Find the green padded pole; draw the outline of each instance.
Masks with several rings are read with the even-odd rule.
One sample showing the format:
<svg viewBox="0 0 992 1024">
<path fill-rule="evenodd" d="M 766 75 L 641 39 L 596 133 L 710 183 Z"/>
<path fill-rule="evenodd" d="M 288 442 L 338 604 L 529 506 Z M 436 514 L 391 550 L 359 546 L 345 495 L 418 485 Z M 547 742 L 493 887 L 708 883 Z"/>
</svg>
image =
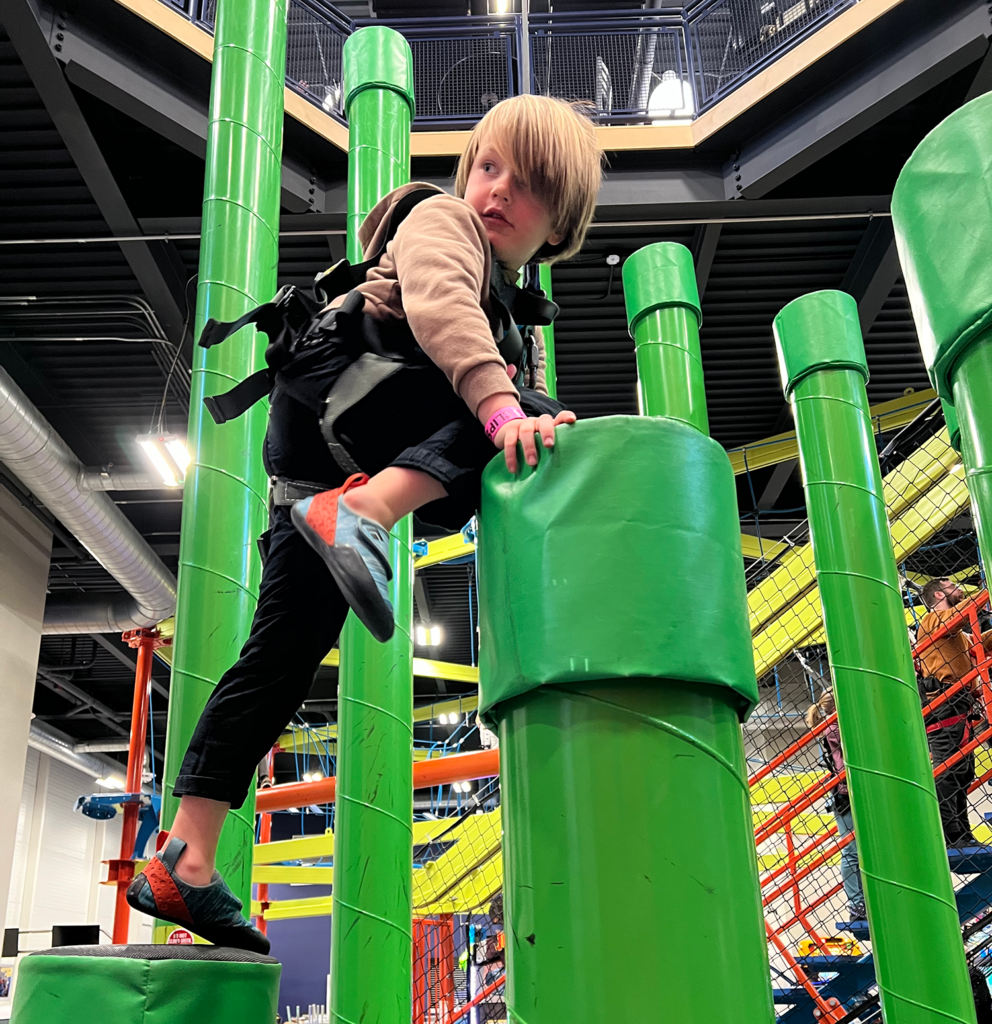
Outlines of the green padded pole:
<svg viewBox="0 0 992 1024">
<path fill-rule="evenodd" d="M 348 1023 L 407 1024 L 412 1016 L 412 804 L 413 606 L 412 519 L 408 515 L 393 527 L 389 558 L 394 572 L 389 594 L 395 610 L 396 632 L 389 642 L 379 645 L 351 613 L 347 619 L 341 643 L 334 865 L 334 909 L 332 926 L 330 1020 Z M 345 107 L 349 122 L 349 177 L 348 256 L 353 262 L 362 259 L 356 229 L 383 195 L 409 181 L 409 135 L 413 104 L 412 54 L 404 38 L 389 28 L 368 27 L 350 36 L 344 48 Z"/>
<path fill-rule="evenodd" d="M 689 421 L 698 414 L 699 360 L 686 357 L 688 330 L 672 340 L 684 389 L 641 388 L 652 417 L 609 417 L 561 429 L 554 450 L 512 478 L 498 459 L 484 473 L 479 555 L 482 709 L 499 726 L 503 804 L 508 1018 L 516 1024 L 601 1024 L 602 1020 L 770 1023 L 774 1018 L 739 716 L 757 700 L 732 472 L 723 449 Z M 650 280 L 658 256 L 649 249 L 630 258 L 624 272 L 627 297 L 642 296 L 629 317 L 654 316 L 656 295 L 696 293 L 692 279 Z"/>
<path fill-rule="evenodd" d="M 966 471 L 978 541 L 986 571 L 992 563 L 992 274 L 988 274 L 989 254 L 992 249 L 992 191 L 989 187 L 989 168 L 992 163 L 992 93 L 986 93 L 955 111 L 925 137 L 906 163 L 893 190 L 892 215 L 898 249 L 925 363 L 946 411 L 954 409 L 947 423 L 953 440 L 953 419 L 957 420 L 962 458 Z"/>
<path fill-rule="evenodd" d="M 701 312 L 692 256 L 687 247 L 674 243 L 659 243 L 643 248 L 625 263 L 623 270 L 624 292 L 637 363 L 639 408 L 642 415 L 661 415 L 680 420 L 708 435 L 708 423 L 699 338 Z"/>
<path fill-rule="evenodd" d="M 542 328 L 545 350 L 545 379 L 549 397 L 557 400 L 557 386 L 554 324 Z M 539 267 L 539 283 L 547 298 L 553 302 L 551 265 L 541 263 Z"/>
<path fill-rule="evenodd" d="M 171 794 L 182 759 L 203 707 L 222 674 L 236 661 L 248 634 L 256 603 L 261 570 L 256 544 L 267 518 L 267 481 L 261 458 L 267 410 L 261 403 L 231 422 L 216 426 L 202 403 L 203 396 L 222 393 L 264 365 L 265 337 L 250 326 L 223 345 L 207 349 L 195 347 L 188 438 L 191 457 L 184 493 L 174 652 L 166 747 L 163 826 L 169 827 L 179 802 Z M 218 0 L 210 101 L 195 333 L 197 339 L 207 318 L 230 321 L 271 298 L 277 287 L 278 242 L 286 36 L 286 0 Z M 217 868 L 246 907 L 250 905 L 254 812 L 254 787 L 243 806 L 228 815 L 218 850 Z"/>
<path fill-rule="evenodd" d="M 784 391 L 793 408 L 803 474 L 809 522 L 866 901 L 883 1016 L 887 1024 L 932 1024 L 976 1020 L 925 734 L 865 388 L 868 375 L 856 302 L 844 292 L 820 291 L 792 301 L 775 317 L 774 330 Z"/>
</svg>

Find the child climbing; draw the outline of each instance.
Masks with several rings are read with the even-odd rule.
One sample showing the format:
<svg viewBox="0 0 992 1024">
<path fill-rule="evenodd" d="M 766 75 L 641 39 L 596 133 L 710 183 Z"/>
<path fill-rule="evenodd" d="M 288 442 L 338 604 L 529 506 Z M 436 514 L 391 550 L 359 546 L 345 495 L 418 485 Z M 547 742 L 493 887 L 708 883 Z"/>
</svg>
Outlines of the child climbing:
<svg viewBox="0 0 992 1024">
<path fill-rule="evenodd" d="M 269 334 L 269 378 L 260 392 L 250 383 L 207 402 L 218 423 L 240 414 L 272 384 L 264 457 L 272 481 L 270 526 L 258 603 L 250 634 L 237 663 L 224 674 L 203 710 L 174 787 L 181 802 L 166 845 L 129 887 L 128 903 L 146 914 L 187 926 L 210 942 L 267 953 L 270 943 L 242 916 L 240 903 L 214 868 L 218 839 L 228 810 L 242 806 L 257 765 L 306 698 L 321 659 L 336 641 L 350 607 L 381 642 L 393 633 L 393 613 L 387 597 L 389 529 L 410 511 L 444 528 L 459 529 L 477 507 L 482 469 L 501 450 L 512 473 L 518 469 L 518 442 L 528 465 L 537 464 L 539 444 L 553 447 L 556 427 L 576 418 L 546 394 L 541 335 L 516 325 L 550 323 L 557 308 L 538 294 L 515 287 L 520 269 L 531 260 L 553 262 L 579 251 L 595 207 L 602 163 L 592 124 L 577 107 L 548 97 L 520 96 L 496 105 L 476 127 L 459 162 L 454 197 L 422 183 L 398 188 L 378 203 L 358 232 L 367 262 L 353 268 L 339 264 L 321 282 L 332 301 L 317 313 L 289 289 L 233 325 L 207 324 L 200 345 L 216 344 L 250 321 Z"/>
</svg>

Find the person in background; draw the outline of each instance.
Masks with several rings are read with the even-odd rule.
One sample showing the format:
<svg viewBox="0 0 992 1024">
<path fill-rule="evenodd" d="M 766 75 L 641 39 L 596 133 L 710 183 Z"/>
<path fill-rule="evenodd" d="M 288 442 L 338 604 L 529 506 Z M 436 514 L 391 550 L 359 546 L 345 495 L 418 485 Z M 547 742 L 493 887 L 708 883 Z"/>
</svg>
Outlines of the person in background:
<svg viewBox="0 0 992 1024">
<path fill-rule="evenodd" d="M 921 702 L 925 707 L 942 693 L 970 675 L 975 666 L 972 649 L 977 640 L 967 630 L 968 620 L 963 620 L 935 640 L 919 657 L 920 670 L 919 681 Z M 980 687 L 980 679 L 976 676 L 969 683 L 926 718 L 926 730 L 932 763 L 936 767 L 951 757 L 970 741 L 972 733 L 971 720 L 976 710 L 975 694 Z M 936 777 L 935 781 L 945 841 L 949 848 L 960 848 L 977 845 L 968 817 L 967 792 L 975 777 L 974 753 L 969 753 Z M 966 598 L 963 590 L 950 579 L 937 579 L 925 584 L 921 595 L 928 611 L 921 620 L 917 634 L 917 645 L 938 633 L 957 613 L 957 606 Z M 992 630 L 980 638 L 987 650 L 992 648 Z"/>
<path fill-rule="evenodd" d="M 851 922 L 867 920 L 856 840 L 852 840 L 841 851 L 841 878 L 848 901 L 848 910 Z M 849 792 L 847 782 L 843 781 L 834 787 L 828 799 L 836 821 L 839 839 L 854 832 Z M 826 749 L 826 765 L 832 774 L 839 774 L 845 770 L 838 723 L 834 721 L 821 735 Z M 826 690 L 817 703 L 810 706 L 805 717 L 808 726 L 811 730 L 835 713 L 835 700 L 832 690 Z"/>
</svg>

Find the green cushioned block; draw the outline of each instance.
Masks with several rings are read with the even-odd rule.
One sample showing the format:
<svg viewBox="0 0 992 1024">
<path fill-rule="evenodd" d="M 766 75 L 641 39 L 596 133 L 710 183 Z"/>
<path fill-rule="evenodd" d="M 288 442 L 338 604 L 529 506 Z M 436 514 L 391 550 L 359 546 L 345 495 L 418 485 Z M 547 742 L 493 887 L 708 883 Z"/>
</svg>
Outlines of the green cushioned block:
<svg viewBox="0 0 992 1024">
<path fill-rule="evenodd" d="M 773 323 L 779 367 L 784 393 L 788 397 L 797 384 L 814 372 L 826 369 L 851 369 L 861 373 L 866 383 L 869 377 L 857 306 L 853 297 L 842 291 L 823 290 L 804 295 L 787 304 L 774 319 Z"/>
<path fill-rule="evenodd" d="M 659 309 L 677 306 L 688 308 L 694 313 L 698 323 L 703 322 L 692 253 L 684 246 L 670 241 L 648 245 L 638 250 L 625 261 L 622 272 L 625 302 L 631 336 L 644 316 Z"/>
<path fill-rule="evenodd" d="M 955 363 L 970 341 L 992 324 L 992 274 L 988 273 L 992 247 L 992 93 L 986 93 L 955 111 L 925 137 L 902 168 L 893 192 L 891 208 L 898 251 L 923 355 L 932 381 L 940 396 L 952 403 L 951 374 Z"/>
<path fill-rule="evenodd" d="M 510 475 L 501 456 L 483 474 L 478 553 L 481 634 L 480 705 L 484 715 L 501 702 L 545 684 L 654 678 L 715 684 L 735 690 L 744 716 L 758 700 L 748 619 L 735 485 L 730 463 L 721 445 L 691 427 L 668 418 L 616 416 L 587 421 L 559 429 L 553 451 L 541 451 L 539 465 Z"/>
<path fill-rule="evenodd" d="M 281 965 L 273 958 L 225 948 L 190 946 L 101 946 L 65 947 L 26 956 L 19 968 L 11 1024 L 185 1024 L 196 1021 L 205 1024 L 273 1024 L 276 1018 Z"/>
</svg>

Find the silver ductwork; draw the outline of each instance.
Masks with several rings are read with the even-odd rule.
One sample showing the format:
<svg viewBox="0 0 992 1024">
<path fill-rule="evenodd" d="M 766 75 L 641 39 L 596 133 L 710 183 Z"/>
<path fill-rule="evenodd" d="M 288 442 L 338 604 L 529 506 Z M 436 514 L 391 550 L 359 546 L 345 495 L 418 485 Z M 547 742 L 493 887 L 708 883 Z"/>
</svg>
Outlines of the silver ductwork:
<svg viewBox="0 0 992 1024">
<path fill-rule="evenodd" d="M 146 541 L 105 493 L 82 490 L 79 483 L 83 468 L 77 457 L 21 390 L 6 371 L 0 368 L 0 459 L 64 525 L 129 594 L 129 598 L 79 594 L 50 594 L 46 606 L 43 633 L 74 633 L 115 632 L 154 625 L 174 612 L 176 597 L 176 579 Z"/>
<path fill-rule="evenodd" d="M 95 778 L 104 778 L 112 774 L 124 779 L 126 768 L 118 762 L 96 753 L 77 751 L 73 740 L 54 728 L 36 720 L 31 721 L 28 742 L 29 746 Z"/>
<path fill-rule="evenodd" d="M 81 468 L 78 478 L 80 488 L 85 491 L 135 491 L 160 489 L 163 485 L 161 481 L 156 481 L 146 473 L 109 466 L 101 468 Z"/>
</svg>

